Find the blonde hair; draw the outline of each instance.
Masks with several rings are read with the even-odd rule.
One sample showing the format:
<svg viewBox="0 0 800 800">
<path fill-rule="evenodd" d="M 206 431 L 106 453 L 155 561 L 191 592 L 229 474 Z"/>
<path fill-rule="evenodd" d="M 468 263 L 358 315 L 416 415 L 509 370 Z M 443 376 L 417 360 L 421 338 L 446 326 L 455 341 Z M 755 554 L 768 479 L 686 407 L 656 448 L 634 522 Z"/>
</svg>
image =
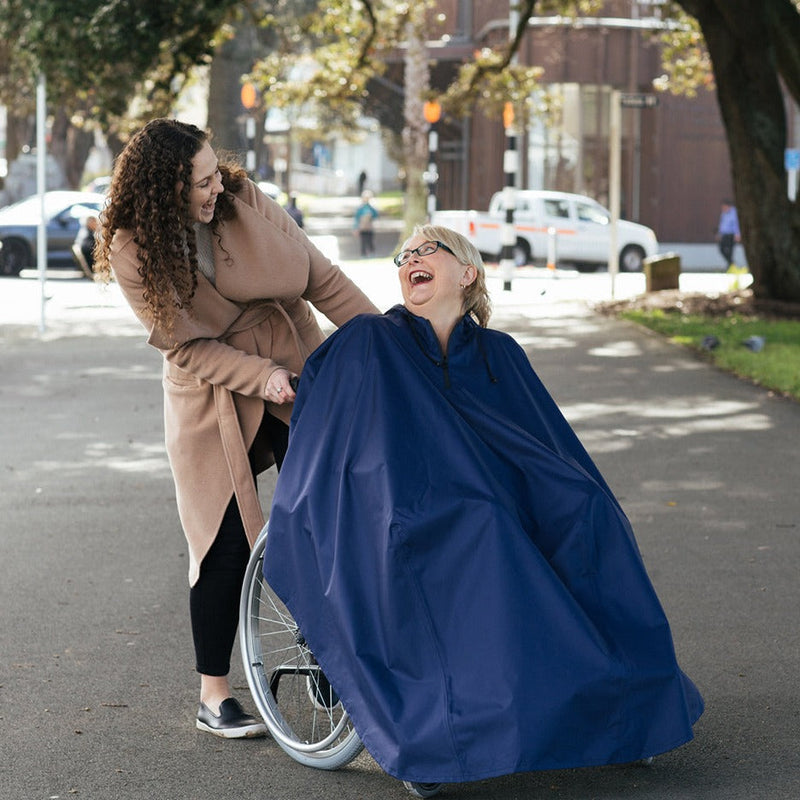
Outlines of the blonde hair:
<svg viewBox="0 0 800 800">
<path fill-rule="evenodd" d="M 472 283 L 465 287 L 463 303 L 463 311 L 472 315 L 481 327 L 487 327 L 491 312 L 491 304 L 486 283 L 485 267 L 479 251 L 465 236 L 451 229 L 442 226 L 423 224 L 415 227 L 412 235 L 418 235 L 432 241 L 440 241 L 450 249 L 457 260 L 463 265 L 476 267 L 476 278 Z"/>
</svg>

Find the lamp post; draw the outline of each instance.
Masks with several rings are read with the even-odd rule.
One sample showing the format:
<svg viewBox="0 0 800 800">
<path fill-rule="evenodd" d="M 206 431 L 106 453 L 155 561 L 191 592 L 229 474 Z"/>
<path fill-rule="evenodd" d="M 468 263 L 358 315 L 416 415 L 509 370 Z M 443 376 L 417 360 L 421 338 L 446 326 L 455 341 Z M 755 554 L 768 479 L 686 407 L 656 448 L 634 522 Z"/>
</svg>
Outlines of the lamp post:
<svg viewBox="0 0 800 800">
<path fill-rule="evenodd" d="M 37 266 L 40 289 L 40 320 L 39 329 L 40 333 L 44 333 L 46 329 L 46 280 L 47 258 L 47 233 L 46 229 L 47 219 L 45 211 L 46 176 L 46 145 L 47 103 L 46 80 L 43 72 L 40 72 L 37 79 L 36 96 L 37 192 L 39 198 L 40 216 L 37 232 Z"/>
<path fill-rule="evenodd" d="M 506 182 L 503 192 L 503 202 L 506 213 L 506 218 L 502 228 L 501 240 L 502 248 L 499 267 L 503 280 L 503 291 L 510 291 L 515 264 L 514 257 L 514 248 L 516 244 L 516 235 L 514 223 L 514 217 L 516 197 L 515 182 L 518 166 L 516 146 L 516 130 L 514 126 L 514 111 L 512 103 L 506 101 L 503 112 L 503 123 L 506 135 L 506 147 L 503 164 Z"/>
<path fill-rule="evenodd" d="M 438 139 L 437 124 L 441 116 L 441 104 L 435 101 L 427 101 L 424 105 L 423 112 L 425 120 L 429 123 L 428 142 L 428 149 L 429 159 L 428 168 L 423 177 L 428 187 L 427 210 L 428 221 L 431 222 L 436 209 L 436 184 L 438 180 L 438 174 L 436 162 L 436 156 L 438 148 Z"/>
<path fill-rule="evenodd" d="M 611 284 L 610 288 L 611 300 L 615 299 L 615 288 L 616 278 L 619 271 L 618 236 L 618 223 L 620 212 L 621 137 L 621 92 L 617 90 L 612 90 L 610 100 L 609 129 L 609 209 L 610 213 L 609 228 L 609 250 L 608 269 Z"/>
</svg>

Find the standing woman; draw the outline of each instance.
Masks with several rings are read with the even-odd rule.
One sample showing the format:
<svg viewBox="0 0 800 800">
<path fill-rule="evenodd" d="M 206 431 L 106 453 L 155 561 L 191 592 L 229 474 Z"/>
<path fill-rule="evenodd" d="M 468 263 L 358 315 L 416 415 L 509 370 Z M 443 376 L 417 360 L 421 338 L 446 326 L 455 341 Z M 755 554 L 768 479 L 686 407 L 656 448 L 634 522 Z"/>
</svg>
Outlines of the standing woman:
<svg viewBox="0 0 800 800">
<path fill-rule="evenodd" d="M 288 424 L 295 396 L 290 380 L 301 371 L 305 358 L 324 339 L 309 302 L 338 326 L 360 313 L 378 311 L 365 295 L 315 247 L 281 207 L 258 190 L 239 166 L 219 162 L 206 133 L 192 124 L 157 118 L 135 134 L 117 159 L 102 222 L 94 269 L 107 281 L 113 273 L 130 306 L 148 332 L 148 342 L 163 353 L 166 445 L 175 483 L 179 514 L 189 547 L 190 612 L 197 667 L 201 680 L 197 728 L 228 738 L 263 735 L 266 729 L 232 698 L 228 678 L 232 648 L 238 624 L 239 595 L 250 548 L 264 524 L 254 477 L 275 462 L 279 468 L 287 445 Z"/>
</svg>

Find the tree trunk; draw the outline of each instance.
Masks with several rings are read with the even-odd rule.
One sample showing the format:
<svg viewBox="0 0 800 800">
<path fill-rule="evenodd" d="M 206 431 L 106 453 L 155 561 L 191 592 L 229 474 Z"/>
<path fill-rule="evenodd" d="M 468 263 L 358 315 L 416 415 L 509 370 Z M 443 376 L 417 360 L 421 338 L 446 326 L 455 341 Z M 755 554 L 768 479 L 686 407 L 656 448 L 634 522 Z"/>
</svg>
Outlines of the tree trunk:
<svg viewBox="0 0 800 800">
<path fill-rule="evenodd" d="M 719 105 L 727 134 L 743 243 L 754 280 L 753 289 L 757 297 L 800 302 L 800 217 L 797 204 L 787 198 L 787 175 L 784 165 L 786 142 L 786 116 L 776 63 L 776 52 L 766 3 L 744 0 L 678 0 L 685 11 L 697 19 L 701 27 L 713 65 Z M 784 3 L 790 0 L 770 0 L 770 3 Z"/>
<path fill-rule="evenodd" d="M 424 20 L 425 4 L 410 7 L 407 29 L 407 47 L 405 59 L 405 80 L 403 146 L 407 187 L 404 220 L 404 239 L 410 235 L 415 225 L 424 222 L 427 216 L 426 205 L 427 190 L 423 178 L 428 158 L 427 125 L 423 114 L 424 96 L 429 87 L 430 75 L 427 53 L 422 35 Z"/>
<path fill-rule="evenodd" d="M 9 164 L 14 161 L 26 145 L 35 146 L 35 117 L 27 113 L 16 113 L 14 108 L 7 107 L 6 154 Z"/>
<path fill-rule="evenodd" d="M 245 124 L 247 114 L 242 104 L 241 98 L 242 76 L 251 70 L 255 55 L 255 36 L 251 25 L 246 25 L 238 20 L 233 38 L 226 41 L 216 49 L 210 68 L 208 108 L 208 126 L 214 136 L 213 147 L 235 154 L 241 158 L 241 163 L 245 164 L 245 154 L 248 148 Z"/>
<path fill-rule="evenodd" d="M 53 120 L 51 132 L 51 154 L 57 161 L 69 189 L 79 189 L 81 185 L 85 164 L 94 143 L 94 132 L 74 126 L 63 108 L 59 108 L 53 116 Z M 52 189 L 61 187 L 47 187 Z"/>
</svg>

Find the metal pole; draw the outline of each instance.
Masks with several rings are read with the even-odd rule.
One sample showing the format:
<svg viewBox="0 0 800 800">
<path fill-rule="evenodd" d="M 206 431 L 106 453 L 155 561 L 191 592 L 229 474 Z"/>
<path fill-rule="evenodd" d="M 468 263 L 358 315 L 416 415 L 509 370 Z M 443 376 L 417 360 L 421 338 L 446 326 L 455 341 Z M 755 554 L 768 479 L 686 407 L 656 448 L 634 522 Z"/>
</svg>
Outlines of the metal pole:
<svg viewBox="0 0 800 800">
<path fill-rule="evenodd" d="M 515 265 L 514 256 L 514 248 L 516 244 L 516 234 L 514 221 L 516 198 L 516 177 L 519 166 L 513 107 L 510 102 L 505 105 L 503 120 L 506 136 L 506 148 L 503 162 L 505 177 L 504 199 L 505 213 L 505 221 L 502 227 L 501 236 L 502 249 L 499 267 L 503 280 L 503 291 L 511 291 Z M 509 0 L 509 23 L 508 36 L 509 40 L 514 38 L 519 22 L 519 15 L 515 0 Z M 511 63 L 516 63 L 517 58 L 515 53 Z"/>
<path fill-rule="evenodd" d="M 40 288 L 40 316 L 39 331 L 44 334 L 46 327 L 46 280 L 47 258 L 47 243 L 45 209 L 46 173 L 46 87 L 44 74 L 40 73 L 38 77 L 36 94 L 37 128 L 37 193 L 39 197 L 40 211 L 40 219 L 37 231 L 37 265 Z"/>
<path fill-rule="evenodd" d="M 611 278 L 611 299 L 615 298 L 615 283 L 619 268 L 618 257 L 618 223 L 620 212 L 620 180 L 621 176 L 620 159 L 621 135 L 621 92 L 613 89 L 610 100 L 609 141 L 609 207 L 610 205 L 608 270 Z"/>
<path fill-rule="evenodd" d="M 255 179 L 256 165 L 255 137 L 256 135 L 256 121 L 251 112 L 246 119 L 246 129 L 247 147 L 245 168 L 251 178 Z"/>
<path fill-rule="evenodd" d="M 428 138 L 429 161 L 426 175 L 428 183 L 427 212 L 428 221 L 432 222 L 437 206 L 436 187 L 438 179 L 437 163 L 438 139 L 437 122 L 432 122 L 429 129 Z"/>
<path fill-rule="evenodd" d="M 509 125 L 506 129 L 507 139 L 507 147 L 504 154 L 504 169 L 506 182 L 503 195 L 505 210 L 505 221 L 502 227 L 500 270 L 503 280 L 503 291 L 511 291 L 512 278 L 515 266 L 514 253 L 514 248 L 516 244 L 516 234 L 514 220 L 516 198 L 515 183 L 517 168 L 516 135 L 513 127 Z"/>
<path fill-rule="evenodd" d="M 547 250 L 547 269 L 551 271 L 554 277 L 556 276 L 557 262 L 557 229 L 553 226 L 549 226 L 547 231 L 548 235 Z"/>
</svg>

